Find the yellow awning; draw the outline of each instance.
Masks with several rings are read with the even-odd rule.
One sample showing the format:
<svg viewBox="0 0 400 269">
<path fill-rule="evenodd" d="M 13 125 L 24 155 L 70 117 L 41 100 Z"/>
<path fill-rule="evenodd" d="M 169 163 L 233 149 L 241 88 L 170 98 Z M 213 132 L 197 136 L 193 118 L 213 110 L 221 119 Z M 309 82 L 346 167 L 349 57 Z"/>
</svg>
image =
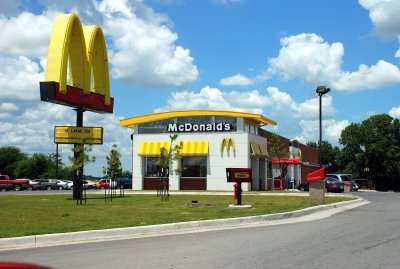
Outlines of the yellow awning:
<svg viewBox="0 0 400 269">
<path fill-rule="evenodd" d="M 259 144 L 259 145 L 261 152 L 261 156 L 263 157 L 267 157 L 269 156 L 267 148 L 267 144 Z"/>
<path fill-rule="evenodd" d="M 181 155 L 184 156 L 204 156 L 208 155 L 208 141 L 183 141 L 181 142 L 183 146 L 180 152 Z M 178 146 L 180 142 L 177 142 Z"/>
<path fill-rule="evenodd" d="M 160 154 L 160 148 L 164 147 L 167 151 L 168 149 L 169 151 L 171 142 L 141 142 L 140 144 L 139 155 L 154 156 L 159 156 Z"/>
<path fill-rule="evenodd" d="M 260 145 L 254 142 L 251 142 L 250 144 L 251 148 L 251 152 L 253 156 L 259 156 L 261 155 L 261 151 L 259 146 Z"/>
</svg>

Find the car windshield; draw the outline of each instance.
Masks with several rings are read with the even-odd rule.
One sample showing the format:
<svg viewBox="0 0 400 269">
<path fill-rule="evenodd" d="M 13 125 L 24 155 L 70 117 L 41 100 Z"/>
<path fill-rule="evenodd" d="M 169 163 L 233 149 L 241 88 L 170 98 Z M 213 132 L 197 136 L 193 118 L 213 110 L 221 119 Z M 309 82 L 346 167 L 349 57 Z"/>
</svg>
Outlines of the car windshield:
<svg viewBox="0 0 400 269">
<path fill-rule="evenodd" d="M 345 181 L 352 181 L 352 176 L 350 175 L 341 175 L 342 180 Z"/>
</svg>

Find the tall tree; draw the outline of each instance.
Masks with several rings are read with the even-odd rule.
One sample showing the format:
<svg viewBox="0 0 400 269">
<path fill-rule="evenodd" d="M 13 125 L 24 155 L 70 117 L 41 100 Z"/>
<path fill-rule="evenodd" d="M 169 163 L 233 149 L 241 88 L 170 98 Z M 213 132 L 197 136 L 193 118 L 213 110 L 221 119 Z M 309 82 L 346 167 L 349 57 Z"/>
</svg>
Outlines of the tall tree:
<svg viewBox="0 0 400 269">
<path fill-rule="evenodd" d="M 378 189 L 400 189 L 400 126 L 399 119 L 394 119 L 390 116 L 386 114 L 372 116 L 360 124 L 352 124 L 343 130 L 339 142 L 344 145 L 341 156 L 343 161 L 348 169 L 352 169 L 355 174 L 367 176 L 374 180 Z"/>
<path fill-rule="evenodd" d="M 108 156 L 106 156 L 107 163 L 107 167 L 103 167 L 103 173 L 111 178 L 122 177 L 122 167 L 120 159 L 121 155 L 118 150 L 116 144 L 113 144 L 110 152 Z"/>
<path fill-rule="evenodd" d="M 55 174 L 55 163 L 54 154 L 34 153 L 32 156 L 19 162 L 15 170 L 16 177 L 21 178 L 33 178 L 31 179 L 40 178 L 54 178 Z"/>
<path fill-rule="evenodd" d="M 19 148 L 12 146 L 7 146 L 3 147 L 0 147 L 0 174 L 4 174 L 8 175 L 12 178 L 16 177 L 16 169 L 19 162 L 28 158 L 26 153 L 22 152 Z"/>
<path fill-rule="evenodd" d="M 341 167 L 339 163 L 340 155 L 340 151 L 339 147 L 333 146 L 327 141 L 322 141 L 321 145 L 323 146 L 321 147 L 322 153 L 322 165 L 327 168 L 327 172 L 330 173 L 337 172 L 345 168 Z M 309 147 L 315 148 L 319 151 L 319 146 L 317 142 L 308 142 L 305 144 Z"/>
<path fill-rule="evenodd" d="M 90 145 L 78 144 L 77 146 L 72 148 L 74 154 L 75 156 L 77 152 L 78 159 L 73 156 L 69 156 L 68 158 L 72 164 L 69 169 L 71 172 L 75 172 L 75 171 L 80 169 L 87 165 L 87 164 L 92 163 L 96 161 L 96 157 L 94 156 L 90 156 L 90 154 L 92 150 L 92 146 Z"/>
<path fill-rule="evenodd" d="M 160 157 L 157 162 L 157 166 L 159 166 L 161 175 L 160 181 L 160 187 L 161 187 L 160 191 L 162 201 L 167 201 L 169 194 L 169 171 L 171 160 L 176 160 L 181 159 L 180 151 L 183 147 L 182 142 L 178 144 L 173 145 L 175 140 L 179 137 L 176 134 L 174 135 L 170 135 L 171 145 L 169 149 L 163 148 L 165 147 L 160 148 Z M 176 173 L 181 173 L 183 169 L 177 168 L 173 171 Z"/>
<path fill-rule="evenodd" d="M 268 150 L 269 156 L 272 160 L 274 158 L 288 158 L 290 155 L 288 148 L 276 133 L 272 133 L 271 137 L 267 140 L 268 146 Z M 274 164 L 273 166 L 277 167 L 280 171 L 280 175 L 278 179 L 279 179 L 281 188 L 283 189 L 284 188 L 283 184 L 287 170 L 287 164 L 281 163 L 279 164 Z"/>
</svg>

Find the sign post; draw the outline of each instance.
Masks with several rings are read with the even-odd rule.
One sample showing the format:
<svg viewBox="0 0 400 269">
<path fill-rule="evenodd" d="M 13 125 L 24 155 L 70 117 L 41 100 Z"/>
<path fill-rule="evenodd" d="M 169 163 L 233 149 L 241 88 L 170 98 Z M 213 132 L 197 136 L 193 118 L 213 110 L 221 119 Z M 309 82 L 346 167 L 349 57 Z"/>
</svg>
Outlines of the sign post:
<svg viewBox="0 0 400 269">
<path fill-rule="evenodd" d="M 237 205 L 242 205 L 242 192 L 241 183 L 244 182 L 252 182 L 252 172 L 251 168 L 226 168 L 227 182 L 235 182 L 235 187 L 234 192 L 235 190 L 235 196 L 237 199 Z"/>
</svg>

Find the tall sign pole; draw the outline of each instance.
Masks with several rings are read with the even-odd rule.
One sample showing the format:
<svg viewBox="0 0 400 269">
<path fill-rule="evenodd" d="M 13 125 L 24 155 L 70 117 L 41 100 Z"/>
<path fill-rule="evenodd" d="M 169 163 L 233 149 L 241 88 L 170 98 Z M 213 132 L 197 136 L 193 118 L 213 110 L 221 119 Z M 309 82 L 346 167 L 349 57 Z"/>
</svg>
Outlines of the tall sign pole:
<svg viewBox="0 0 400 269">
<path fill-rule="evenodd" d="M 62 14 L 56 18 L 50 38 L 47 61 L 45 81 L 40 83 L 40 95 L 42 101 L 73 107 L 77 111 L 76 122 L 76 128 L 83 128 L 83 111 L 89 111 L 100 113 L 113 113 L 114 100 L 110 95 L 108 61 L 106 45 L 102 29 L 98 25 L 86 26 L 82 26 L 79 17 L 75 14 Z M 74 184 L 73 199 L 82 199 L 83 182 L 82 180 L 83 172 L 83 162 L 74 174 Z M 87 140 L 78 140 L 69 144 L 74 144 L 74 155 L 75 163 L 82 159 L 83 150 L 83 144 L 92 144 Z M 72 85 L 67 85 L 67 74 Z M 77 149 L 82 145 L 82 149 Z"/>
</svg>

